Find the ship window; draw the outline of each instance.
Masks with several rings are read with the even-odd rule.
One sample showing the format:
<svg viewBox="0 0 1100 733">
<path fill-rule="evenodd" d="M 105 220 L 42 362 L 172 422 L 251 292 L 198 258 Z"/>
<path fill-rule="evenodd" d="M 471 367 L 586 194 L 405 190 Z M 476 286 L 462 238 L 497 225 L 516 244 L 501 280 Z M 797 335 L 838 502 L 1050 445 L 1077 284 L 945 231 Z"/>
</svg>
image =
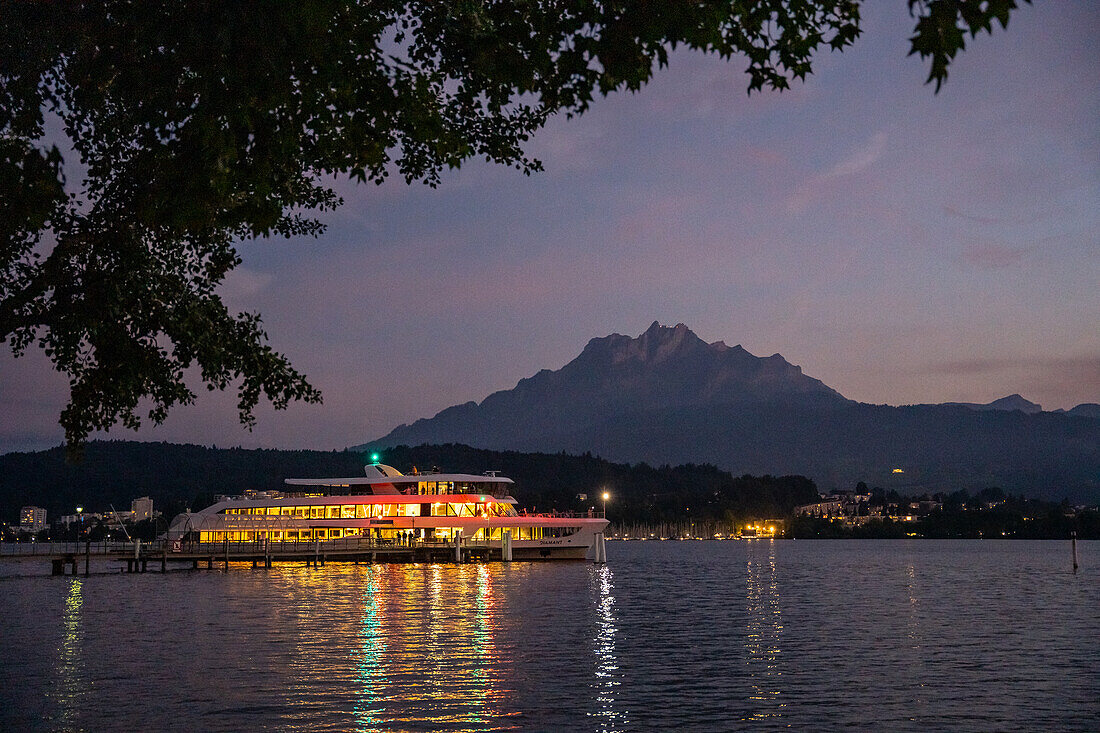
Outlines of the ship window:
<svg viewBox="0 0 1100 733">
<path fill-rule="evenodd" d="M 339 518 L 341 510 L 339 505 L 332 505 L 327 508 L 327 516 L 330 518 Z"/>
<path fill-rule="evenodd" d="M 356 518 L 364 518 L 366 515 L 366 506 L 362 504 L 354 506 L 354 514 Z"/>
<path fill-rule="evenodd" d="M 288 516 L 293 514 L 293 508 L 289 507 L 280 507 L 280 514 Z"/>
</svg>

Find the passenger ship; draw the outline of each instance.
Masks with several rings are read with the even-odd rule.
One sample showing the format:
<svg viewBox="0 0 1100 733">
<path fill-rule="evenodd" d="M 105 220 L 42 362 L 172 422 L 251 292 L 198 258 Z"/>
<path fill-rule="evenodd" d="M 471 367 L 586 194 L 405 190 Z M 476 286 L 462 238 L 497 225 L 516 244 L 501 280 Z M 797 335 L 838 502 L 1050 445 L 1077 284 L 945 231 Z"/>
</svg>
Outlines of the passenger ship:
<svg viewBox="0 0 1100 733">
<path fill-rule="evenodd" d="M 602 553 L 602 534 L 609 522 L 597 512 L 536 514 L 517 511 L 517 501 L 508 493 L 513 481 L 492 471 L 482 475 L 413 472 L 410 476 L 377 462 L 365 466 L 365 476 L 348 478 L 286 479 L 284 483 L 293 488 L 283 492 L 247 492 L 242 496 L 218 496 L 214 505 L 197 512 L 180 514 L 172 521 L 167 538 L 171 543 L 196 542 L 202 545 L 232 543 L 327 543 L 356 537 L 382 545 L 418 546 L 461 543 L 466 548 L 482 548 L 499 557 L 508 543 L 513 559 L 585 559 L 591 547 Z"/>
</svg>

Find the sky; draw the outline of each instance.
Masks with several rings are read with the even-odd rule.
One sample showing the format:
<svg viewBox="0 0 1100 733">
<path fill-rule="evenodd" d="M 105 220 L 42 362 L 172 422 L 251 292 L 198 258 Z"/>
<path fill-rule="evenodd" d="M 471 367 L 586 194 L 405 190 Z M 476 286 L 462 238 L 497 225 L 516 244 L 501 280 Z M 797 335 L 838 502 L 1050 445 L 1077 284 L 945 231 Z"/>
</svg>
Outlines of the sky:
<svg viewBox="0 0 1100 733">
<path fill-rule="evenodd" d="M 195 379 L 196 405 L 175 409 L 163 425 L 113 431 L 95 437 L 254 447 L 337 449 L 382 436 L 399 425 L 506 388 L 544 368 L 560 369 L 594 337 L 641 334 L 651 322 L 684 323 L 705 340 L 739 344 L 758 357 L 779 353 L 850 399 L 874 403 L 985 402 L 1017 392 L 1051 410 L 1100 400 L 1100 52 L 1100 5 L 1092 0 L 1041 0 L 1015 13 L 1008 30 L 978 37 L 955 62 L 940 94 L 925 84 L 926 63 L 906 55 L 913 24 L 904 1 L 864 3 L 864 35 L 847 51 L 819 56 L 814 75 L 787 92 L 746 95 L 745 63 L 679 52 L 645 89 L 599 100 L 580 119 L 553 118 L 529 146 L 547 170 L 532 176 L 478 161 L 445 175 L 438 190 L 394 179 L 380 187 L 338 182 L 345 206 L 323 219 L 329 228 L 320 238 L 245 242 L 239 247 L 244 261 L 221 290 L 231 309 L 261 313 L 272 343 L 323 391 L 324 405 L 260 410 L 252 433 L 237 423 L 235 393 L 207 393 Z M 56 420 L 67 399 L 67 382 L 39 351 L 16 359 L 0 353 L 0 452 L 53 447 L 64 438 Z"/>
</svg>

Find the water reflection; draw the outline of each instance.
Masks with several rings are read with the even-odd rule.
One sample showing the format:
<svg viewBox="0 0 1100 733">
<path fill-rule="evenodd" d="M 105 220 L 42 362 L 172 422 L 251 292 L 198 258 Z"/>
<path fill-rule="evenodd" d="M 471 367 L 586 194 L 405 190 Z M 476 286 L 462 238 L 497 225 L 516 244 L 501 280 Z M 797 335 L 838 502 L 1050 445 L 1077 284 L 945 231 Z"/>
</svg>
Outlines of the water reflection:
<svg viewBox="0 0 1100 733">
<path fill-rule="evenodd" d="M 500 621 L 496 568 L 484 565 L 423 565 L 380 565 L 352 568 L 328 567 L 321 572 L 293 571 L 286 574 L 299 612 L 296 651 L 287 684 L 287 704 L 314 717 L 323 710 L 327 728 L 335 730 L 484 731 L 508 727 L 507 694 L 499 680 L 502 661 L 495 641 Z M 294 727 L 297 721 L 291 718 L 283 727 Z"/>
<path fill-rule="evenodd" d="M 381 722 L 383 709 L 379 704 L 379 696 L 377 691 L 382 673 L 381 662 L 386 652 L 384 640 L 381 633 L 383 611 L 379 599 L 383 593 L 380 587 L 381 573 L 374 568 L 367 570 L 366 582 L 362 592 L 362 607 L 358 638 L 359 667 L 358 671 L 359 693 L 354 700 L 354 716 L 357 730 L 377 730 Z"/>
<path fill-rule="evenodd" d="M 918 614 L 919 600 L 916 596 L 915 588 L 916 582 L 916 572 L 914 564 L 908 564 L 905 571 L 906 575 L 905 584 L 908 597 L 907 634 L 912 649 L 921 649 L 921 632 Z"/>
<path fill-rule="evenodd" d="M 919 616 L 920 608 L 920 601 L 917 595 L 916 588 L 917 581 L 915 565 L 908 563 L 905 569 L 905 585 L 908 598 L 908 610 L 906 623 L 909 648 L 913 652 L 912 657 L 909 661 L 909 673 L 914 675 L 914 682 L 915 704 L 918 709 L 923 709 L 925 701 L 924 683 L 915 681 L 923 678 L 923 670 L 922 633 Z"/>
<path fill-rule="evenodd" d="M 475 689 L 478 693 L 475 700 L 476 710 L 480 711 L 480 715 L 475 715 L 472 721 L 484 725 L 490 721 L 487 704 L 492 680 L 488 672 L 496 657 L 493 634 L 496 615 L 491 573 L 486 565 L 480 565 L 476 567 L 477 573 L 476 583 L 477 585 L 475 627 L 474 631 L 476 658 L 471 674 Z"/>
<path fill-rule="evenodd" d="M 749 696 L 749 713 L 742 719 L 756 721 L 781 717 L 785 704 L 781 697 L 780 643 L 783 629 L 776 572 L 776 540 L 748 542 L 746 570 L 747 589 L 746 604 L 747 619 L 745 640 L 746 662 L 751 690 Z"/>
<path fill-rule="evenodd" d="M 65 602 L 63 617 L 63 632 L 58 663 L 59 696 L 58 701 L 61 727 L 67 729 L 74 725 L 85 693 L 84 682 L 85 677 L 83 647 L 84 633 L 82 622 L 83 602 L 83 581 L 75 576 L 70 581 L 69 590 Z"/>
<path fill-rule="evenodd" d="M 614 615 L 613 576 L 610 567 L 605 564 L 593 567 L 593 579 L 595 587 L 596 613 L 596 633 L 592 643 L 596 661 L 595 678 L 591 685 L 595 693 L 595 717 L 597 721 L 597 730 L 608 732 L 622 730 L 626 723 L 625 713 L 616 710 L 616 688 L 621 684 L 616 649 L 616 620 Z"/>
</svg>

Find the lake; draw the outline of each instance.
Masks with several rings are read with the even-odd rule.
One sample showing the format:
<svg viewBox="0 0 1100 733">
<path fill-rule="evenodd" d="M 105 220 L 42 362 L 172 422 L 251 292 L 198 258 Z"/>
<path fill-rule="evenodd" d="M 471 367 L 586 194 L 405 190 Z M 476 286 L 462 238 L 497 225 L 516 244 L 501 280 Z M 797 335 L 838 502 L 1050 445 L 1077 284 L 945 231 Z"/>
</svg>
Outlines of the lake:
<svg viewBox="0 0 1100 733">
<path fill-rule="evenodd" d="M 1079 542 L 1081 571 L 1073 575 L 1068 542 L 980 541 L 760 541 L 608 542 L 608 564 L 559 563 L 280 566 L 267 570 L 238 565 L 216 570 L 58 578 L 26 575 L 49 572 L 44 560 L 0 561 L 0 730 L 277 730 L 284 731 L 683 730 L 1099 730 L 1100 726 L 1100 542 Z"/>
</svg>

